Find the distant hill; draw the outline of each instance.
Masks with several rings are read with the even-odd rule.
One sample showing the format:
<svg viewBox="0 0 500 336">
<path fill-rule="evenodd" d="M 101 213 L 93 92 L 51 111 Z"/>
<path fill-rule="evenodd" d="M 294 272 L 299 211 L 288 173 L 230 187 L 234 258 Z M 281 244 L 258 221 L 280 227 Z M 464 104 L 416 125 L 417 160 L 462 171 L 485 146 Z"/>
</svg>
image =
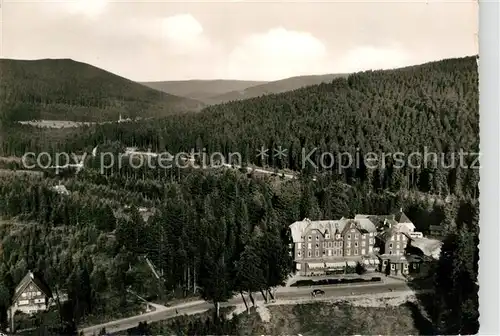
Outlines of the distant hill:
<svg viewBox="0 0 500 336">
<path fill-rule="evenodd" d="M 241 90 L 237 89 L 217 96 L 210 97 L 211 102 L 222 103 L 224 102 L 240 100 L 258 97 L 264 95 L 281 93 L 294 90 L 308 86 L 331 82 L 333 79 L 341 77 L 347 77 L 347 74 L 328 74 L 324 75 L 298 76 L 280 80 L 257 85 Z"/>
<path fill-rule="evenodd" d="M 69 59 L 16 60 L 8 59 L 0 59 L 0 117 L 9 120 L 21 120 L 44 119 L 83 121 L 98 121 L 117 120 L 120 114 L 124 117 L 154 117 L 183 112 L 199 110 L 204 104 L 198 101 L 161 92 L 150 88 L 91 65 Z"/>
<path fill-rule="evenodd" d="M 215 80 L 198 80 L 178 81 L 148 82 L 140 83 L 151 88 L 180 96 L 198 100 L 210 105 L 221 103 L 258 97 L 264 95 L 281 93 L 297 89 L 308 86 L 329 82 L 338 77 L 347 77 L 347 75 L 339 74 L 329 74 L 325 75 L 298 76 L 270 82 L 262 81 Z"/>
<path fill-rule="evenodd" d="M 255 86 L 268 83 L 264 81 L 250 81 L 228 80 L 187 80 L 185 81 L 170 81 L 148 82 L 143 82 L 141 84 L 160 91 L 209 103 L 213 102 L 210 98 L 217 96 L 233 91 L 240 91 Z"/>
</svg>

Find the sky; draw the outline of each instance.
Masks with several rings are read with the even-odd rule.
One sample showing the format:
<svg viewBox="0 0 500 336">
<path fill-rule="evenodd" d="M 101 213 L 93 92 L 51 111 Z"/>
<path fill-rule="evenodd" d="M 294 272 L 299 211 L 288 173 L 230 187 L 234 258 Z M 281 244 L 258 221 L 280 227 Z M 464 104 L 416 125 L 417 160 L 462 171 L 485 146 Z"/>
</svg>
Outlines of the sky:
<svg viewBox="0 0 500 336">
<path fill-rule="evenodd" d="M 60 0 L 4 0 L 1 8 L 0 57 L 20 59 L 69 58 L 94 65 L 135 81 L 148 81 L 205 79 L 276 80 L 293 76 L 335 73 L 346 73 L 365 70 L 394 68 L 447 58 L 477 55 L 478 5 L 474 0 L 436 1 L 324 1 L 249 1 L 241 0 L 209 1 L 154 1 Z"/>
</svg>

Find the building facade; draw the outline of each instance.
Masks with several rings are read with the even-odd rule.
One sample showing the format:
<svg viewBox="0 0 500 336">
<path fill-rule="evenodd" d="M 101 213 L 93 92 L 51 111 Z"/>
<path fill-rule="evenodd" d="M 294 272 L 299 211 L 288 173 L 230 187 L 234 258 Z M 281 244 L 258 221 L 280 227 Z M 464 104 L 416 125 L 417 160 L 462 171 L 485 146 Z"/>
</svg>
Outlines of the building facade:
<svg viewBox="0 0 500 336">
<path fill-rule="evenodd" d="M 356 215 L 353 219 L 343 218 L 339 220 L 328 220 L 312 221 L 306 218 L 290 225 L 293 242 L 293 253 L 296 269 L 301 275 L 318 275 L 328 273 L 339 273 L 351 271 L 357 267 L 362 267 L 368 270 L 381 270 L 380 264 L 384 259 L 379 257 L 384 255 L 393 256 L 404 256 L 409 239 L 407 234 L 414 233 L 414 225 L 401 210 L 398 214 L 386 216 Z"/>
<path fill-rule="evenodd" d="M 42 310 L 46 310 L 50 303 L 49 301 L 52 297 L 52 293 L 49 287 L 45 284 L 43 280 L 36 276 L 30 271 L 26 275 L 21 281 L 17 287 L 16 287 L 14 295 L 12 299 L 11 313 L 14 314 L 18 311 L 27 314 L 32 314 Z"/>
</svg>

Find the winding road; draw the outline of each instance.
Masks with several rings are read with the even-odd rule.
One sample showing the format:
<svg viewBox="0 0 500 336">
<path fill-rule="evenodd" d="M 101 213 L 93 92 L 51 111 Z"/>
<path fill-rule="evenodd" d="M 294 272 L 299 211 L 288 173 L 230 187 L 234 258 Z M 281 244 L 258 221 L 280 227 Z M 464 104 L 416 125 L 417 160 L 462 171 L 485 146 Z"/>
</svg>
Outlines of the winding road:
<svg viewBox="0 0 500 336">
<path fill-rule="evenodd" d="M 370 284 L 340 285 L 315 286 L 314 288 L 321 288 L 325 293 L 324 295 L 315 299 L 311 299 L 311 292 L 313 287 L 283 287 L 278 289 L 274 295 L 276 300 L 294 300 L 303 301 L 308 299 L 315 300 L 320 300 L 331 299 L 337 297 L 351 296 L 356 297 L 368 297 L 374 294 L 393 294 L 396 292 L 407 292 L 408 294 L 413 293 L 404 281 L 393 280 L 393 281 Z M 80 330 L 86 336 L 91 336 L 95 333 L 96 335 L 104 327 L 108 333 L 113 333 L 123 331 L 135 327 L 141 322 L 154 322 L 168 319 L 180 315 L 189 315 L 201 313 L 213 308 L 212 304 L 202 300 L 198 300 L 169 307 L 153 304 L 155 311 L 135 316 L 88 327 Z M 241 296 L 235 296 L 227 302 L 221 303 L 221 307 L 234 306 L 243 303 Z M 256 304 L 263 304 L 264 301 L 260 293 L 253 294 Z M 249 304 L 249 299 L 245 298 Z"/>
</svg>

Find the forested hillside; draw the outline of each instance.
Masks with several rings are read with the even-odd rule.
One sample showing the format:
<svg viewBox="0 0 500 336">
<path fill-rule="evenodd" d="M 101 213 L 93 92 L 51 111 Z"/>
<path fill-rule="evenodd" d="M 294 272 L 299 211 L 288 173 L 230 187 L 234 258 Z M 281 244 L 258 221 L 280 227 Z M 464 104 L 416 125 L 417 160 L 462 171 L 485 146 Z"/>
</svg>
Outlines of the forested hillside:
<svg viewBox="0 0 500 336">
<path fill-rule="evenodd" d="M 439 334 L 476 334 L 478 325 L 477 271 L 478 249 L 478 169 L 453 165 L 452 154 L 461 150 L 477 153 L 479 143 L 477 65 L 474 57 L 441 61 L 397 70 L 358 73 L 323 84 L 285 93 L 208 107 L 200 114 L 173 115 L 160 121 L 112 124 L 61 130 L 36 130 L 28 126 L 2 125 L 2 156 L 20 156 L 27 151 L 70 152 L 90 151 L 95 145 L 116 155 L 126 146 L 135 146 L 173 153 L 205 148 L 207 152 L 240 152 L 247 163 L 301 171 L 301 178 L 287 181 L 278 177 L 262 178 L 234 170 L 134 168 L 128 165 L 100 170 L 100 156 L 88 160 L 87 167 L 77 175 L 61 180 L 71 192 L 67 197 L 50 191 L 57 179 L 21 177 L 13 173 L 0 176 L 0 265 L 0 316 L 6 324 L 5 309 L 17 281 L 30 268 L 41 271 L 48 282 L 68 292 L 70 300 L 64 320 L 79 323 L 87 317 L 113 311 L 122 303 L 128 286 L 140 294 L 183 292 L 198 294 L 215 304 L 243 291 L 263 291 L 282 283 L 291 267 L 288 251 L 290 224 L 305 217 L 312 219 L 336 219 L 357 214 L 388 214 L 402 207 L 419 231 L 426 231 L 430 225 L 442 225 L 447 236 L 438 268 L 433 280 L 436 291 L 429 315 Z M 314 148 L 336 154 L 349 151 L 411 154 L 415 151 L 445 153 L 446 166 L 395 169 L 390 165 L 371 168 L 365 162 L 338 171 L 337 167 L 312 169 L 302 166 L 302 148 Z M 270 150 L 268 161 L 254 156 L 261 146 L 287 148 L 287 159 L 275 160 Z M 144 271 L 142 258 L 146 253 L 165 274 L 160 284 Z M 158 210 L 146 223 L 141 221 L 137 208 L 141 206 Z M 7 168 L 22 168 L 18 162 L 12 161 Z M 311 181 L 308 174 L 317 174 L 317 181 Z M 111 303 L 110 296 L 119 298 L 118 303 Z M 319 155 L 310 158 L 318 164 Z M 467 165 L 475 158 L 466 157 Z"/>
<path fill-rule="evenodd" d="M 347 77 L 347 75 L 339 74 L 328 74 L 324 75 L 298 76 L 270 82 L 258 84 L 242 89 L 234 89 L 231 91 L 226 92 L 222 94 L 212 96 L 207 102 L 214 104 L 242 100 L 259 97 L 265 95 L 282 93 L 288 91 L 290 91 L 309 86 L 324 83 L 330 83 L 333 79 L 341 77 Z"/>
<path fill-rule="evenodd" d="M 77 130 L 37 131 L 37 136 L 29 129 L 18 129 L 4 138 L 3 151 L 5 155 L 20 154 L 29 148 L 37 150 L 47 149 L 58 150 L 94 146 L 106 140 L 121 141 L 124 145 L 150 147 L 154 151 L 168 151 L 173 154 L 183 151 L 206 149 L 206 153 L 221 152 L 227 159 L 234 152 L 240 153 L 245 163 L 295 170 L 304 173 L 339 173 L 348 184 L 361 183 L 376 191 L 383 190 L 415 189 L 436 194 L 466 194 L 474 198 L 478 196 L 478 159 L 479 139 L 478 84 L 477 65 L 474 56 L 460 59 L 452 59 L 396 70 L 358 73 L 332 82 L 285 93 L 207 107 L 201 114 L 176 115 L 163 120 L 138 124 L 111 124 Z M 386 155 L 385 166 L 380 163 L 368 167 L 362 159 L 368 153 L 379 156 Z M 280 147 L 286 150 L 286 157 L 273 157 L 273 149 Z M 269 149 L 268 158 L 257 157 L 257 151 L 263 146 Z M 398 157 L 406 163 L 401 169 L 394 169 L 391 165 Z M 425 153 L 435 153 L 438 164 L 431 163 L 432 156 L 424 163 Z M 350 153 L 353 165 L 348 165 L 344 153 Z M 459 150 L 466 152 L 460 165 Z M 316 167 L 307 161 L 304 165 L 305 157 L 309 157 Z M 31 139 L 40 136 L 41 142 Z M 321 157 L 324 152 L 333 154 Z"/>
<path fill-rule="evenodd" d="M 154 90 L 90 65 L 68 59 L 47 59 L 30 61 L 22 60 L 0 59 L 0 117 L 10 120 L 20 120 L 43 119 L 83 121 L 102 121 L 117 120 L 120 113 L 125 117 L 151 117 L 164 116 L 174 113 L 195 110 L 202 106 L 200 102 Z"/>
</svg>

